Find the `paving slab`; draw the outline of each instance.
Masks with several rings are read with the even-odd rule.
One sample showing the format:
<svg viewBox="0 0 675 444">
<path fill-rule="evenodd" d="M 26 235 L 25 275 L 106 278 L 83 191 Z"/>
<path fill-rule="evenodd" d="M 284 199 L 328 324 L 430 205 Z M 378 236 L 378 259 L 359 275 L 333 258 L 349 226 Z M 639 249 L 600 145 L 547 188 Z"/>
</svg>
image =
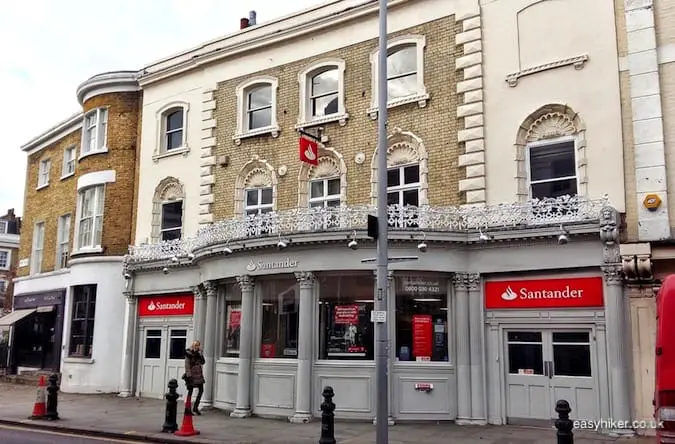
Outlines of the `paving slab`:
<svg viewBox="0 0 675 444">
<path fill-rule="evenodd" d="M 0 423 L 49 428 L 84 434 L 97 434 L 114 438 L 138 438 L 152 442 L 184 442 L 217 444 L 303 444 L 318 443 L 320 435 L 320 419 L 308 424 L 292 424 L 284 420 L 256 418 L 234 419 L 219 409 L 204 411 L 202 416 L 193 416 L 195 427 L 201 434 L 190 438 L 180 438 L 160 431 L 164 420 L 164 401 L 152 399 L 121 398 L 113 394 L 83 395 L 60 393 L 58 410 L 61 420 L 52 422 L 29 420 L 36 397 L 36 387 L 0 383 Z M 458 426 L 452 423 L 423 423 L 419 424 L 398 424 L 389 428 L 389 444 L 556 444 L 555 429 L 508 426 Z M 337 444 L 375 444 L 375 427 L 369 423 L 335 421 Z M 616 438 L 585 431 L 575 431 L 575 444 L 601 444 L 617 442 L 621 444 L 653 444 L 654 438 Z M 183 403 L 179 402 L 179 426 L 182 420 Z"/>
</svg>

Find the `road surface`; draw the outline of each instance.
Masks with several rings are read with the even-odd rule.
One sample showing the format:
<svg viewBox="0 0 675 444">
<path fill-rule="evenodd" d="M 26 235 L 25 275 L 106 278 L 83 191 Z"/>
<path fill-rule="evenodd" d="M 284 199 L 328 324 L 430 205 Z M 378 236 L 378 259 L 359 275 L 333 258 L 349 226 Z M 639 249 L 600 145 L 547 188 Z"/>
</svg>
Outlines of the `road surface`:
<svg viewBox="0 0 675 444">
<path fill-rule="evenodd" d="M 0 444 L 102 444 L 113 443 L 140 444 L 140 441 L 128 441 L 116 440 L 105 438 L 91 437 L 46 431 L 24 428 L 5 426 L 0 425 Z"/>
</svg>

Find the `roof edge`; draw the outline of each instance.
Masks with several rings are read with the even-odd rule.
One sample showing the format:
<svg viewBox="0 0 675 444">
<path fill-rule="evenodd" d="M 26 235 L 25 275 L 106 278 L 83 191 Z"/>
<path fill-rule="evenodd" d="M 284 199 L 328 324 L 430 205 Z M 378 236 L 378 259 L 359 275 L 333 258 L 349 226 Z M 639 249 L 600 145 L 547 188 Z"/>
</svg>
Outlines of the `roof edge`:
<svg viewBox="0 0 675 444">
<path fill-rule="evenodd" d="M 21 150 L 30 154 L 35 151 L 39 150 L 71 132 L 79 127 L 82 123 L 83 113 L 80 111 L 55 125 L 43 133 L 35 137 L 25 144 L 21 146 Z"/>
<path fill-rule="evenodd" d="M 98 74 L 89 78 L 78 86 L 76 92 L 78 102 L 82 105 L 88 100 L 98 95 L 109 93 L 137 91 L 141 89 L 138 83 L 138 71 L 114 71 Z"/>
</svg>

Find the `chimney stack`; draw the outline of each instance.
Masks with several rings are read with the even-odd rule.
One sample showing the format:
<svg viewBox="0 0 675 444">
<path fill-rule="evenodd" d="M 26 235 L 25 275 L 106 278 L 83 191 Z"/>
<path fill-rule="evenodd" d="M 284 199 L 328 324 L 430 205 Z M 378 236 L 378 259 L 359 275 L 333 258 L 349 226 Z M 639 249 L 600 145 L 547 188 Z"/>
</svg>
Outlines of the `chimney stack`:
<svg viewBox="0 0 675 444">
<path fill-rule="evenodd" d="M 253 26 L 257 24 L 256 20 L 257 16 L 257 14 L 255 10 L 251 10 L 249 13 L 248 21 L 248 25 L 251 26 Z"/>
<path fill-rule="evenodd" d="M 248 27 L 249 25 L 249 19 L 244 17 L 240 19 L 240 29 L 244 29 Z"/>
</svg>

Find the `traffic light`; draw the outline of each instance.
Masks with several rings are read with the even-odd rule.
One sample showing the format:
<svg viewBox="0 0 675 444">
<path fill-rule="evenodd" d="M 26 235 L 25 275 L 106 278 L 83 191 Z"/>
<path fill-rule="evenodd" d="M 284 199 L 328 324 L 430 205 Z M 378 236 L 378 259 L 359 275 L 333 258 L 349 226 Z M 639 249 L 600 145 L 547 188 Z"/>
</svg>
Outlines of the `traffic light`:
<svg viewBox="0 0 675 444">
<path fill-rule="evenodd" d="M 375 239 L 377 239 L 378 235 L 378 219 L 377 217 L 372 215 L 368 215 L 367 218 L 367 233 L 368 237 Z"/>
</svg>

